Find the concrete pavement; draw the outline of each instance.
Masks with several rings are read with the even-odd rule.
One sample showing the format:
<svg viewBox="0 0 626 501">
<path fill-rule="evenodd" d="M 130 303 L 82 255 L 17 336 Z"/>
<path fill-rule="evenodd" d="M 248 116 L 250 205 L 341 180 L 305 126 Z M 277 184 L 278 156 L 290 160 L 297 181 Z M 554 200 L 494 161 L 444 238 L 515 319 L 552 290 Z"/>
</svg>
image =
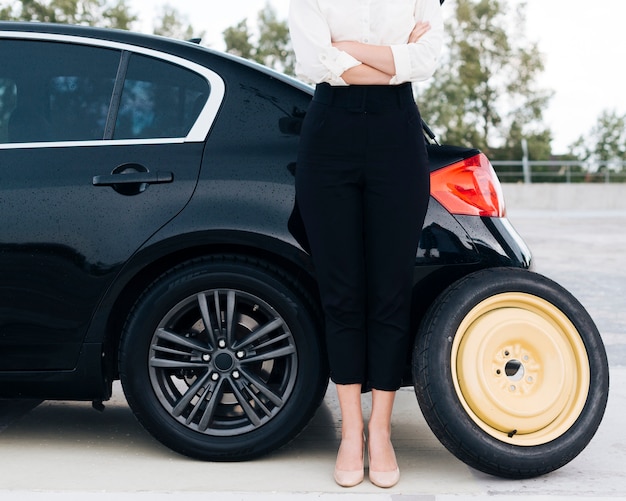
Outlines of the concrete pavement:
<svg viewBox="0 0 626 501">
<path fill-rule="evenodd" d="M 0 500 L 142 500 L 289 500 L 353 500 L 435 501 L 485 498 L 497 501 L 514 498 L 556 501 L 626 498 L 626 434 L 623 427 L 626 405 L 626 212 L 572 212 L 510 211 L 509 218 L 528 243 L 536 259 L 536 269 L 569 289 L 587 308 L 598 325 L 607 346 L 611 368 L 611 390 L 606 416 L 596 436 L 582 454 L 560 470 L 536 479 L 513 481 L 488 476 L 470 469 L 445 450 L 429 430 L 422 417 L 412 389 L 400 390 L 394 413 L 394 441 L 402 474 L 400 484 L 389 490 L 379 489 L 366 482 L 352 489 L 341 489 L 331 478 L 339 434 L 337 399 L 333 385 L 309 427 L 293 443 L 263 459 L 242 463 L 205 463 L 178 456 L 152 439 L 135 420 L 118 387 L 104 414 L 92 410 L 89 403 L 45 402 L 28 412 L 33 403 L 22 403 L 23 408 L 0 407 Z"/>
</svg>

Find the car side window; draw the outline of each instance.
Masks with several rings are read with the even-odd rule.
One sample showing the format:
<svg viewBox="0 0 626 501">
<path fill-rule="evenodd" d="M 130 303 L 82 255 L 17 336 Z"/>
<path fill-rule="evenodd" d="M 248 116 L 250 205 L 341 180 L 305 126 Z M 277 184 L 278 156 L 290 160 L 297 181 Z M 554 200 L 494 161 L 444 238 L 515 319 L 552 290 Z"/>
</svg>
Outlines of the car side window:
<svg viewBox="0 0 626 501">
<path fill-rule="evenodd" d="M 133 54 L 130 59 L 115 127 L 113 139 L 140 139 L 185 137 L 193 126 L 209 96 L 209 84 L 203 77 L 183 67 L 143 55 Z"/>
<path fill-rule="evenodd" d="M 104 132 L 120 57 L 119 51 L 109 49 L 72 44 L 41 41 L 13 40 L 4 40 L 0 46 L 0 142 L 7 143 L 29 142 L 99 140 L 103 139 Z"/>
</svg>

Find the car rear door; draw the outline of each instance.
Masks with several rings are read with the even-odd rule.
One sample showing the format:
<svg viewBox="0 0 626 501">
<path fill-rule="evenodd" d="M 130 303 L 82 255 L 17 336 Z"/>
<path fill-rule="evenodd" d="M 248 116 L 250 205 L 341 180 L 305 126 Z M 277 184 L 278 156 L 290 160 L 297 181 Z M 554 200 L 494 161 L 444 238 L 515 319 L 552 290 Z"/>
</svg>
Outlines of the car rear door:
<svg viewBox="0 0 626 501">
<path fill-rule="evenodd" d="M 2 39 L 0 54 L 0 371 L 73 369 L 95 306 L 122 266 L 150 236 L 179 213 L 191 197 L 197 182 L 205 138 L 223 95 L 218 77 L 170 56 L 113 43 L 95 42 L 69 37 L 38 39 L 36 34 L 27 39 Z"/>
</svg>

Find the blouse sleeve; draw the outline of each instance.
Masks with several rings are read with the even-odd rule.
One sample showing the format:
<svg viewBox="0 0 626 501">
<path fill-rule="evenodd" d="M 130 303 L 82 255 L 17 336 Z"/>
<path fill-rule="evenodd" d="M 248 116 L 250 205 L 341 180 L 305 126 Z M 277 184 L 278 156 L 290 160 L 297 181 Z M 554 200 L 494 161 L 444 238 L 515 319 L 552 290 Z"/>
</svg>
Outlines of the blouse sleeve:
<svg viewBox="0 0 626 501">
<path fill-rule="evenodd" d="M 294 51 L 296 55 L 296 75 L 301 79 L 314 83 L 327 82 L 333 85 L 347 85 L 341 76 L 345 71 L 362 63 L 347 53 L 332 46 L 329 26 L 319 8 L 316 0 L 291 0 L 289 12 L 289 28 Z"/>
<path fill-rule="evenodd" d="M 430 23 L 431 29 L 415 43 L 396 45 L 391 46 L 397 74 L 392 78 L 390 84 L 398 84 L 409 81 L 414 82 L 426 80 L 434 74 L 443 43 L 444 29 L 442 11 L 439 0 L 418 0 L 415 15 L 415 22 L 422 21 Z"/>
</svg>

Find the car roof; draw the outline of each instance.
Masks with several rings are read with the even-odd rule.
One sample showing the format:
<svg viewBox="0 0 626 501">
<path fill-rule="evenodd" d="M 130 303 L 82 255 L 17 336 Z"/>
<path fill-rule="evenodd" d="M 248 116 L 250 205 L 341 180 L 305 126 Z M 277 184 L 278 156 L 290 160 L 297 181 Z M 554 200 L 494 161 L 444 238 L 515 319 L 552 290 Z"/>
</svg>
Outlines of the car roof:
<svg viewBox="0 0 626 501">
<path fill-rule="evenodd" d="M 179 40 L 162 36 L 117 29 L 65 24 L 32 22 L 0 21 L 0 38 L 8 38 L 11 32 L 66 36 L 127 44 L 169 53 L 202 64 L 207 54 L 232 61 L 239 64 L 253 68 L 258 71 L 272 77 L 285 82 L 311 94 L 314 90 L 311 86 L 282 73 L 252 61 L 221 51 L 202 46 L 195 42 Z"/>
<path fill-rule="evenodd" d="M 71 36 L 111 41 L 136 45 L 163 50 L 162 47 L 169 47 L 174 50 L 177 46 L 180 51 L 184 46 L 191 47 L 198 44 L 165 37 L 118 29 L 66 24 L 35 22 L 0 21 L 0 32 L 41 33 Z"/>
</svg>

